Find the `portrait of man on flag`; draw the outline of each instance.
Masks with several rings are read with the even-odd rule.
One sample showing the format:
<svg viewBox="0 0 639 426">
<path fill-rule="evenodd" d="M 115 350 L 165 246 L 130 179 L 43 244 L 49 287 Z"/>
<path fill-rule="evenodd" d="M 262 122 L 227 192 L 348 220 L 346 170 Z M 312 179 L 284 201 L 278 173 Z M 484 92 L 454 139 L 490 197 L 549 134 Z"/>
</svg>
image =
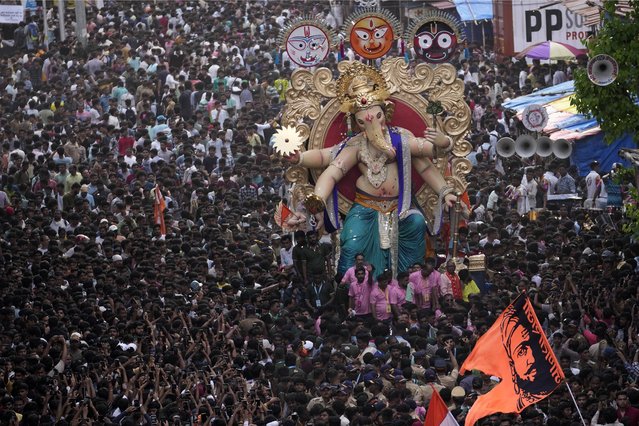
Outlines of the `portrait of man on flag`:
<svg viewBox="0 0 639 426">
<path fill-rule="evenodd" d="M 465 421 L 465 426 L 472 426 L 477 420 L 494 413 L 519 413 L 529 406 L 549 396 L 564 379 L 564 374 L 543 332 L 532 305 L 526 295 L 522 293 L 512 304 L 507 307 L 486 334 L 479 339 L 475 347 L 462 366 L 460 373 L 472 370 L 479 370 L 486 374 L 498 377 L 501 382 L 485 395 L 480 396 L 470 409 Z"/>
<path fill-rule="evenodd" d="M 518 395 L 517 412 L 549 395 L 564 378 L 552 375 L 562 371 L 555 362 L 546 359 L 548 354 L 553 355 L 551 348 L 546 339 L 529 302 L 526 297 L 518 298 L 525 303 L 512 304 L 503 312 L 500 324 L 503 345 L 508 359 L 513 381 L 513 391 Z"/>
</svg>

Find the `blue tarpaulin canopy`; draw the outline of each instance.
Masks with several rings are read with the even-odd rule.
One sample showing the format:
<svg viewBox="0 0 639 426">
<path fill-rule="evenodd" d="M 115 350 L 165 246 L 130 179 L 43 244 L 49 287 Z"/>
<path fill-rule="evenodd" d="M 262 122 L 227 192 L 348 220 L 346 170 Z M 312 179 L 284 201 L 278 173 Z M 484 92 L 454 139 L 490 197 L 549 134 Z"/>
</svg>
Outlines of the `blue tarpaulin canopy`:
<svg viewBox="0 0 639 426">
<path fill-rule="evenodd" d="M 528 95 L 519 97 L 504 103 L 504 107 L 521 113 L 528 105 L 537 104 L 545 106 L 549 116 L 549 121 L 543 133 L 548 134 L 551 139 L 564 138 L 573 142 L 573 150 L 571 158 L 572 163 L 578 167 L 580 175 L 586 175 L 590 170 L 589 163 L 595 159 L 600 162 L 602 172 L 610 170 L 614 162 L 629 164 L 618 156 L 618 149 L 623 148 L 637 148 L 631 135 L 626 135 L 616 140 L 611 144 L 607 144 L 596 120 L 576 112 L 575 108 L 570 105 L 569 99 L 574 93 L 574 81 L 569 81 L 564 83 L 540 90 Z"/>
<path fill-rule="evenodd" d="M 455 7 L 462 21 L 472 21 L 489 20 L 493 19 L 493 7 L 492 0 L 454 0 Z"/>
</svg>

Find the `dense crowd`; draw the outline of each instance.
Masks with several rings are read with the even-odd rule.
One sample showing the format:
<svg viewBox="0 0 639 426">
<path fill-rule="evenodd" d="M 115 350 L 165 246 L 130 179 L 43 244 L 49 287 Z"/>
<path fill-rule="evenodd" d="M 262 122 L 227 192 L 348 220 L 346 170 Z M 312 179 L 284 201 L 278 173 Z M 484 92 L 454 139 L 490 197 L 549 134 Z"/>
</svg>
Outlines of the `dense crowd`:
<svg viewBox="0 0 639 426">
<path fill-rule="evenodd" d="M 434 254 L 395 277 L 383 272 L 374 283 L 370 267 L 362 255 L 342 278 L 334 275 L 334 242 L 312 230 L 285 234 L 273 218 L 277 205 L 291 196 L 283 174 L 289 164 L 272 152 L 271 143 L 294 66 L 282 57 L 275 40 L 290 18 L 304 14 L 321 17 L 335 26 L 341 18 L 329 7 L 305 2 L 177 1 L 172 9 L 164 2 L 117 1 L 100 10 L 88 8 L 88 48 L 77 44 L 74 37 L 58 41 L 56 8 L 49 9 L 48 51 L 41 19 L 30 17 L 14 31 L 15 55 L 1 60 L 0 296 L 0 425 L 178 425 L 185 424 L 238 425 L 421 425 L 433 392 L 438 391 L 460 424 L 478 396 L 489 391 L 499 380 L 476 371 L 462 377 L 458 370 L 475 343 L 516 295 L 527 290 L 575 397 L 574 405 L 566 385 L 520 415 L 499 413 L 484 420 L 484 424 L 570 426 L 585 422 L 634 426 L 639 425 L 639 370 L 637 264 L 639 246 L 621 232 L 622 218 L 610 190 L 615 184 L 593 164 L 591 178 L 580 178 L 566 161 L 499 159 L 494 152 L 498 138 L 522 131 L 513 113 L 502 106 L 505 101 L 566 80 L 583 62 L 547 65 L 498 58 L 485 47 L 466 46 L 454 62 L 464 82 L 473 120 L 468 216 L 459 230 L 458 255 L 486 255 L 486 272 L 457 268 L 454 262 L 445 263 L 448 242 L 438 242 Z M 547 201 L 547 195 L 578 192 L 600 211 Z M 165 205 L 163 226 L 155 220 L 161 204 Z M 335 53 L 325 65 L 337 73 Z"/>
</svg>

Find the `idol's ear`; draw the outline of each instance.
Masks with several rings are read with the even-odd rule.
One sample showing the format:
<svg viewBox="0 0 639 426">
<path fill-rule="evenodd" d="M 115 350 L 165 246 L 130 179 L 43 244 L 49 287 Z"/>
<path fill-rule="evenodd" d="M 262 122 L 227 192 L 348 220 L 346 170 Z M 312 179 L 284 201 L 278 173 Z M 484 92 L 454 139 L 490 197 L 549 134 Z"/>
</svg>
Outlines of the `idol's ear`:
<svg viewBox="0 0 639 426">
<path fill-rule="evenodd" d="M 384 103 L 384 107 L 386 123 L 388 125 L 392 119 L 395 110 L 395 106 L 394 102 L 390 101 L 385 101 Z"/>
</svg>

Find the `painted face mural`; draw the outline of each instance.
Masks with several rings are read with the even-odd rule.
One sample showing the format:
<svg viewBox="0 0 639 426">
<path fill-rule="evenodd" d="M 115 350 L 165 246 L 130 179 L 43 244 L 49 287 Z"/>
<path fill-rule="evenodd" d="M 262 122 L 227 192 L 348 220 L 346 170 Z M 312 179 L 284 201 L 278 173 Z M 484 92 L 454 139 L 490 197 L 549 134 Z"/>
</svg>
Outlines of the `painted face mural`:
<svg viewBox="0 0 639 426">
<path fill-rule="evenodd" d="M 451 26 L 446 23 L 438 21 L 431 21 L 425 23 L 417 28 L 413 40 L 413 46 L 416 53 L 420 58 L 427 62 L 434 63 L 442 63 L 450 60 L 456 51 L 459 41 L 455 30 Z"/>
<path fill-rule="evenodd" d="M 354 24 L 350 33 L 350 43 L 352 48 L 355 53 L 367 59 L 376 59 L 382 57 L 391 49 L 395 35 L 393 25 L 389 22 L 379 17 L 373 16 L 364 16 Z"/>
<path fill-rule="evenodd" d="M 327 58 L 330 48 L 329 36 L 320 27 L 312 25 L 301 25 L 293 29 L 286 40 L 286 50 L 290 59 L 296 64 L 303 67 L 314 67 Z"/>
</svg>

